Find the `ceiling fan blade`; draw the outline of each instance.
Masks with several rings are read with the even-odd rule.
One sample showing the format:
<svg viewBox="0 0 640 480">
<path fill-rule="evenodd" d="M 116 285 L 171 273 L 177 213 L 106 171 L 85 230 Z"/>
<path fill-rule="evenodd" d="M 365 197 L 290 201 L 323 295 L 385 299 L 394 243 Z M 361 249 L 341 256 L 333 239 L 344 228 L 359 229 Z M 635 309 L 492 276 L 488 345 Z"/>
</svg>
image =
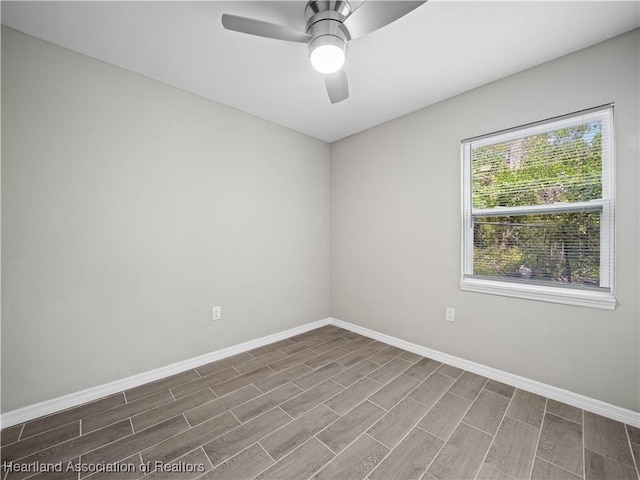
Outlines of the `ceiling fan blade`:
<svg viewBox="0 0 640 480">
<path fill-rule="evenodd" d="M 353 12 L 343 23 L 348 30 L 352 39 L 360 37 L 391 23 L 405 15 L 426 2 L 427 1 L 365 1 L 362 5 Z"/>
<path fill-rule="evenodd" d="M 348 82 L 345 70 L 343 68 L 332 74 L 325 74 L 325 84 L 329 98 L 332 104 L 338 103 L 348 98 L 349 97 Z"/>
<path fill-rule="evenodd" d="M 300 32 L 289 27 L 254 19 L 227 14 L 222 14 L 222 24 L 226 29 L 243 33 L 269 38 L 295 42 L 305 43 L 311 38 L 308 34 Z"/>
</svg>

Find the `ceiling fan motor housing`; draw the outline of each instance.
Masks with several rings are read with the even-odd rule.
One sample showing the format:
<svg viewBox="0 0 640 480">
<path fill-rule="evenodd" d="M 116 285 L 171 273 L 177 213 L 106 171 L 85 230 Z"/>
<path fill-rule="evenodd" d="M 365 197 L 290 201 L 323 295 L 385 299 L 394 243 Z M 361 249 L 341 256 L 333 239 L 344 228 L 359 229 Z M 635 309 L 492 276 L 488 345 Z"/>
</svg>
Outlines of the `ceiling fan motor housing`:
<svg viewBox="0 0 640 480">
<path fill-rule="evenodd" d="M 314 0 L 307 3 L 305 14 L 307 20 L 306 27 L 306 33 L 312 37 L 309 43 L 309 56 L 318 46 L 329 45 L 333 45 L 343 50 L 346 56 L 347 43 L 350 39 L 348 30 L 344 27 L 343 22 L 351 14 L 351 8 L 348 1 L 322 0 Z"/>
</svg>

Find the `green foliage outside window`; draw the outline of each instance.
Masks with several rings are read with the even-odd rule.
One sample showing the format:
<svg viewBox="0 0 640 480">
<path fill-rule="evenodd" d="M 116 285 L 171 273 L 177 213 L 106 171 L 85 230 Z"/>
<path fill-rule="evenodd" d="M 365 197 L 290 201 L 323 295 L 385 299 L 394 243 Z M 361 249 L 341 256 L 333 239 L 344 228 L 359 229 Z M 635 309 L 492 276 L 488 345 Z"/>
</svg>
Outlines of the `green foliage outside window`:
<svg viewBox="0 0 640 480">
<path fill-rule="evenodd" d="M 547 205 L 556 203 L 584 202 L 600 199 L 602 195 L 602 130 L 601 121 L 586 124 L 492 145 L 477 147 L 472 150 L 472 196 L 474 209 L 482 209 Z M 473 233 L 474 243 L 473 254 L 474 275 L 481 275 L 590 286 L 599 286 L 600 252 L 600 211 L 562 213 L 543 213 L 475 218 Z"/>
</svg>

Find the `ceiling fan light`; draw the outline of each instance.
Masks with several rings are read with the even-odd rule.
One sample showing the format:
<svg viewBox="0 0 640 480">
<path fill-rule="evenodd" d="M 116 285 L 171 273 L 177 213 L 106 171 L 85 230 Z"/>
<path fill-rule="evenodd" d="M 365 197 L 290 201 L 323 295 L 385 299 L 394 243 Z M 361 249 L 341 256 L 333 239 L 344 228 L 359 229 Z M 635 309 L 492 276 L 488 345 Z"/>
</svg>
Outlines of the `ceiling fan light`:
<svg viewBox="0 0 640 480">
<path fill-rule="evenodd" d="M 310 58 L 313 67 L 319 72 L 325 74 L 329 74 L 334 73 L 342 67 L 345 61 L 345 56 L 343 50 L 334 45 L 324 45 L 317 48 L 311 53 Z"/>
<path fill-rule="evenodd" d="M 345 58 L 346 44 L 338 37 L 331 35 L 327 35 L 314 39 L 310 46 L 310 61 L 315 70 L 324 74 L 331 74 L 340 70 L 343 66 L 345 62 Z"/>
</svg>

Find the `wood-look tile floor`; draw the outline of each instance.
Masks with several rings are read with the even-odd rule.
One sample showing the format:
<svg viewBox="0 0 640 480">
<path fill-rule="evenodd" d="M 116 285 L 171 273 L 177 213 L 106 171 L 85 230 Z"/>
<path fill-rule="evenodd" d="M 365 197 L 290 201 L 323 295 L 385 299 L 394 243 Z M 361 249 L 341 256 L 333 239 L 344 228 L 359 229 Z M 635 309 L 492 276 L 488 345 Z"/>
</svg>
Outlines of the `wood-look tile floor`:
<svg viewBox="0 0 640 480">
<path fill-rule="evenodd" d="M 331 325 L 76 407 L 2 430 L 0 454 L 5 480 L 32 479 L 117 479 L 289 479 L 293 480 L 398 479 L 639 479 L 640 429 L 623 424 L 370 339 Z"/>
</svg>

